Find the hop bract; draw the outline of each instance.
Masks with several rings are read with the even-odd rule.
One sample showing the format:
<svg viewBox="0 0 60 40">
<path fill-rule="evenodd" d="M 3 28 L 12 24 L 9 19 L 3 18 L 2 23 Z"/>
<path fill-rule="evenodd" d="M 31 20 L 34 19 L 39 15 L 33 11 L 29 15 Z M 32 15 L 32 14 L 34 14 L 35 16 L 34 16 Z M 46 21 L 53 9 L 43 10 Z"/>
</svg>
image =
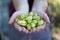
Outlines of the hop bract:
<svg viewBox="0 0 60 40">
<path fill-rule="evenodd" d="M 38 22 L 38 26 L 40 26 L 44 24 L 44 21 L 43 20 L 39 20 Z"/>
</svg>

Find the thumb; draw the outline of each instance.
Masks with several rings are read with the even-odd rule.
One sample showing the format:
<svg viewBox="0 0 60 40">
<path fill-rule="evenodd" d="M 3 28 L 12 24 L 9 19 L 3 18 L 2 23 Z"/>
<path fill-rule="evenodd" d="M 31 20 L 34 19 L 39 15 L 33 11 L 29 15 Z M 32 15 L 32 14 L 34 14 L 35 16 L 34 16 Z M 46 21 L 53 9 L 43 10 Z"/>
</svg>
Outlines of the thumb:
<svg viewBox="0 0 60 40">
<path fill-rule="evenodd" d="M 47 22 L 45 23 L 50 23 L 50 21 L 48 15 L 44 12 L 41 11 L 37 14 L 39 14 L 41 18 L 42 18 Z"/>
<path fill-rule="evenodd" d="M 45 13 L 44 12 L 44 17 L 43 17 L 46 22 L 46 23 L 50 23 L 50 20 L 47 14 Z"/>
<path fill-rule="evenodd" d="M 16 17 L 17 16 L 13 14 L 10 19 L 9 22 L 9 24 L 12 24 L 14 21 Z"/>
<path fill-rule="evenodd" d="M 20 15 L 20 14 L 16 12 L 14 13 L 13 14 L 10 19 L 9 22 L 9 24 L 12 24 L 16 18 L 16 17 Z"/>
</svg>

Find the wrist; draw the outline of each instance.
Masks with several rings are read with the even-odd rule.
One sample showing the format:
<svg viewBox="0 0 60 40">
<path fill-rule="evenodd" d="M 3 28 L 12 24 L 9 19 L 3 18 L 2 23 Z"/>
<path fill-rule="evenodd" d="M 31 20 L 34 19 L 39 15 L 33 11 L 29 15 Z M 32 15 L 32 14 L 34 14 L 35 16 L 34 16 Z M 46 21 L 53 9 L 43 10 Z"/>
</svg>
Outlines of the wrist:
<svg viewBox="0 0 60 40">
<path fill-rule="evenodd" d="M 15 11 L 20 11 L 26 13 L 30 12 L 29 11 L 28 3 L 27 5 L 23 5 L 19 6 L 17 10 Z"/>
<path fill-rule="evenodd" d="M 48 8 L 47 0 L 35 0 L 32 8 L 32 11 L 44 11 L 45 13 L 47 6 Z"/>
<path fill-rule="evenodd" d="M 32 8 L 32 12 L 37 13 L 44 10 L 41 9 L 43 8 Z"/>
<path fill-rule="evenodd" d="M 21 9 L 16 11 L 19 11 L 21 13 L 28 13 L 29 11 L 30 10 Z"/>
<path fill-rule="evenodd" d="M 13 2 L 16 12 L 18 10 L 22 10 L 26 9 L 27 11 L 29 9 L 28 2 L 27 0 L 14 0 L 16 1 L 13 0 Z"/>
</svg>

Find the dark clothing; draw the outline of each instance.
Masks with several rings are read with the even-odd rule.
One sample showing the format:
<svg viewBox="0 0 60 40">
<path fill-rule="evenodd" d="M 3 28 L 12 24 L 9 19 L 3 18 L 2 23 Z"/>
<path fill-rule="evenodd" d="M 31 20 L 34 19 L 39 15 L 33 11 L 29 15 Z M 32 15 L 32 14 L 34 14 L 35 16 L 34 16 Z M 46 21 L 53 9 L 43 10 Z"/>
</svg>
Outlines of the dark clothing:
<svg viewBox="0 0 60 40">
<path fill-rule="evenodd" d="M 1 33 L 0 35 L 0 40 L 1 40 Z"/>
<path fill-rule="evenodd" d="M 14 11 L 15 13 L 15 10 L 12 2 L 11 1 L 10 7 L 9 11 L 10 9 L 10 18 L 13 13 Z M 31 11 L 34 0 L 28 0 L 29 6 L 29 11 Z"/>
<path fill-rule="evenodd" d="M 12 26 L 9 27 L 9 30 L 8 35 L 10 40 L 51 40 L 50 29 L 49 30 L 49 25 L 47 24 L 44 30 L 41 30 L 41 31 L 29 34 L 23 33 L 25 32 L 20 32 L 17 30 Z"/>
</svg>

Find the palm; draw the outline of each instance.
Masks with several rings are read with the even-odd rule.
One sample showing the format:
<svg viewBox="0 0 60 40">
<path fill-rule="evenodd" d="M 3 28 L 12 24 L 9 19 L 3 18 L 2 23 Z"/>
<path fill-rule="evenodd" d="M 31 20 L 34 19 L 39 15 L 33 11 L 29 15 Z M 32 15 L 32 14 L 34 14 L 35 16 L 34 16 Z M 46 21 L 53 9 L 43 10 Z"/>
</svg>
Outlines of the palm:
<svg viewBox="0 0 60 40">
<path fill-rule="evenodd" d="M 45 22 L 44 25 L 36 27 L 36 28 L 31 29 L 30 33 L 31 32 L 34 32 L 39 31 L 44 29 L 46 25 L 46 23 L 50 23 L 50 22 L 49 18 L 45 12 L 39 11 L 41 12 L 37 12 L 37 13 L 40 17 L 44 19 Z"/>
<path fill-rule="evenodd" d="M 18 17 L 23 13 L 28 14 L 27 12 L 25 13 L 26 12 L 17 11 L 14 13 L 13 14 L 10 19 L 9 24 L 12 24 L 13 23 L 15 28 L 19 31 L 22 31 L 27 33 L 29 31 L 23 27 L 19 26 L 14 20 Z"/>
</svg>

